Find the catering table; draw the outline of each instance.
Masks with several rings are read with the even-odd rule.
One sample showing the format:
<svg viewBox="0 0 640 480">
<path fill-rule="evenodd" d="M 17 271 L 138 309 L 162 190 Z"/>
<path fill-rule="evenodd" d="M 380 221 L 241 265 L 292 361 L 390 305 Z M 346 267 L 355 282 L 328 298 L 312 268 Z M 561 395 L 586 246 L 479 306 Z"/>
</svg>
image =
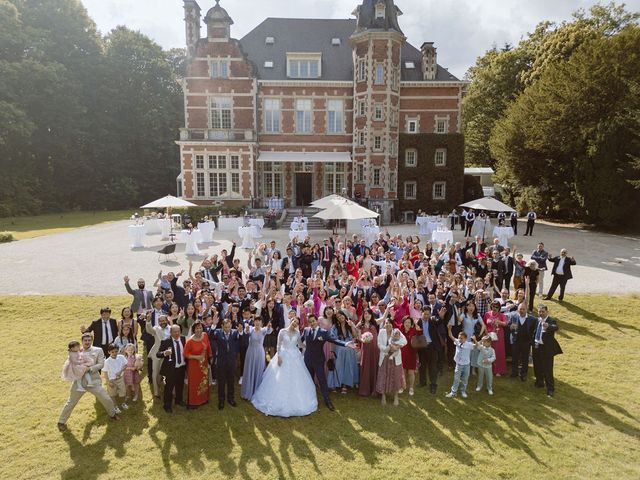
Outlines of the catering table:
<svg viewBox="0 0 640 480">
<path fill-rule="evenodd" d="M 419 226 L 419 234 L 422 235 L 428 235 L 429 233 L 428 227 L 429 217 L 425 216 L 418 216 L 415 223 Z"/>
<path fill-rule="evenodd" d="M 219 217 L 217 226 L 219 231 L 237 231 L 238 228 L 244 226 L 244 217 Z"/>
<path fill-rule="evenodd" d="M 484 238 L 490 235 L 493 231 L 493 227 L 490 219 L 487 216 L 484 220 L 476 216 L 472 229 L 472 236 L 479 236 Z"/>
<path fill-rule="evenodd" d="M 273 197 L 267 199 L 267 208 L 277 210 L 283 210 L 285 206 L 285 202 L 284 198 Z"/>
<path fill-rule="evenodd" d="M 362 230 L 366 245 L 371 246 L 378 237 L 380 231 L 380 227 L 376 226 L 364 226 Z"/>
<path fill-rule="evenodd" d="M 145 223 L 146 229 L 146 235 L 160 234 L 162 232 L 161 223 L 163 219 L 153 217 L 145 220 L 144 225 Z"/>
<path fill-rule="evenodd" d="M 377 222 L 376 219 L 372 218 L 361 219 L 361 228 L 369 227 L 373 227 L 377 226 Z"/>
<path fill-rule="evenodd" d="M 449 244 L 453 244 L 453 232 L 450 230 L 433 230 L 431 237 L 432 242 L 439 244 L 444 243 Z"/>
<path fill-rule="evenodd" d="M 201 255 L 197 244 L 203 242 L 202 233 L 197 229 L 192 230 L 181 230 L 180 240 L 185 243 L 185 255 Z"/>
<path fill-rule="evenodd" d="M 169 239 L 171 232 L 172 220 L 168 218 L 160 220 L 161 234 L 161 240 L 165 240 Z"/>
<path fill-rule="evenodd" d="M 499 244 L 504 247 L 508 247 L 508 240 L 514 236 L 514 232 L 512 227 L 508 226 L 496 226 L 493 230 L 493 236 L 499 238 Z"/>
<path fill-rule="evenodd" d="M 140 248 L 144 248 L 143 238 L 146 232 L 146 225 L 128 225 L 128 233 L 131 240 L 130 248 L 133 249 Z"/>
<path fill-rule="evenodd" d="M 215 230 L 215 223 L 212 221 L 208 221 L 206 222 L 202 222 L 198 223 L 198 229 L 200 230 L 204 242 L 213 242 L 213 234 Z"/>
<path fill-rule="evenodd" d="M 238 229 L 238 234 L 242 241 L 240 248 L 251 249 L 255 248 L 255 244 L 256 226 L 239 226 Z"/>
<path fill-rule="evenodd" d="M 255 228 L 255 238 L 262 238 L 262 229 L 264 226 L 264 219 L 262 218 L 250 218 L 249 221 L 249 225 Z"/>
<path fill-rule="evenodd" d="M 289 239 L 293 241 L 296 237 L 300 243 L 301 242 L 304 241 L 307 236 L 308 238 L 308 230 L 304 229 L 305 230 L 290 230 L 289 233 Z"/>
</svg>

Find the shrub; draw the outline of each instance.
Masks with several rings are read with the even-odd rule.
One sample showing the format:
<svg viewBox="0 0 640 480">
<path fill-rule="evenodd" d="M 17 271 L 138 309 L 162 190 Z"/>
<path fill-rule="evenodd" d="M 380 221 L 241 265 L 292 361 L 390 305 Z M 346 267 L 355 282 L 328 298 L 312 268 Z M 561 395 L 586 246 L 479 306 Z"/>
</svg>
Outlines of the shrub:
<svg viewBox="0 0 640 480">
<path fill-rule="evenodd" d="M 11 242 L 15 240 L 11 232 L 0 232 L 0 243 L 6 243 Z"/>
</svg>

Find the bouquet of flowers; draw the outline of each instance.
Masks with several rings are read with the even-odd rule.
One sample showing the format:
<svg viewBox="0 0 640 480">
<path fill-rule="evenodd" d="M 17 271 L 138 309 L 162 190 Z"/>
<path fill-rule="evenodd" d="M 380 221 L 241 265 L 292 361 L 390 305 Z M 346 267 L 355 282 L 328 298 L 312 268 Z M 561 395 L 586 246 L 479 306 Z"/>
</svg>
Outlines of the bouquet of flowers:
<svg viewBox="0 0 640 480">
<path fill-rule="evenodd" d="M 373 334 L 370 332 L 365 332 L 361 335 L 360 339 L 362 343 L 367 344 L 372 342 L 373 338 Z"/>
</svg>

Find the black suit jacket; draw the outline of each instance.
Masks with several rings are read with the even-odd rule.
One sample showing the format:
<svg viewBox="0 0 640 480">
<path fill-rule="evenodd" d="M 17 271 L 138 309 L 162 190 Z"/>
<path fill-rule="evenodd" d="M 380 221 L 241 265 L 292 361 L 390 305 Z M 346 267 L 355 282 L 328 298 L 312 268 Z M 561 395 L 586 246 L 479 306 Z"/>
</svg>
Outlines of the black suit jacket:
<svg viewBox="0 0 640 480">
<path fill-rule="evenodd" d="M 103 334 L 102 319 L 98 319 L 93 321 L 85 331 L 93 333 L 93 346 L 102 348 L 103 342 Z M 109 321 L 111 327 L 112 339 L 112 343 L 118 335 L 118 325 L 116 320 L 110 318 Z"/>
<path fill-rule="evenodd" d="M 513 258 L 510 254 L 505 260 L 504 256 L 502 260 L 505 266 L 505 273 L 504 271 L 505 276 L 512 277 L 514 272 L 514 262 Z"/>
<path fill-rule="evenodd" d="M 567 256 L 565 259 L 563 267 L 564 278 L 568 279 L 572 279 L 571 266 L 576 264 L 575 260 L 574 260 Z M 555 257 L 551 257 L 547 260 L 553 262 L 552 275 L 556 275 L 556 270 L 561 259 L 561 256 L 557 256 Z"/>
<path fill-rule="evenodd" d="M 325 358 L 324 347 L 325 342 L 328 342 L 345 347 L 348 342 L 339 340 L 332 335 L 328 330 L 319 327 L 315 340 L 313 337 L 313 329 L 310 327 L 306 327 L 300 339 L 305 343 L 304 360 L 308 363 L 318 363 L 324 365 Z"/>
<path fill-rule="evenodd" d="M 543 344 L 539 348 L 543 348 L 543 351 L 553 356 L 564 353 L 563 352 L 559 344 L 555 338 L 555 333 L 558 329 L 556 320 L 548 316 L 546 320 L 548 325 L 547 331 L 542 333 L 542 340 Z"/>
<path fill-rule="evenodd" d="M 237 330 L 231 330 L 229 333 L 229 341 L 225 340 L 225 335 L 223 329 L 219 328 L 209 332 L 209 335 L 215 345 L 216 359 L 217 366 L 221 368 L 228 367 L 235 368 L 237 354 L 240 350 L 240 337 Z"/>
<path fill-rule="evenodd" d="M 163 360 L 160 371 L 160 374 L 164 376 L 168 376 L 172 374 L 175 370 L 176 360 L 177 362 L 176 355 L 175 345 L 172 337 L 164 340 L 160 343 L 159 351 L 156 354 L 157 358 L 162 358 Z M 173 351 L 170 357 L 165 357 L 163 352 L 169 348 Z M 180 336 L 180 341 L 183 347 L 183 353 L 186 341 L 184 336 Z M 183 362 L 186 366 L 186 360 L 184 357 Z"/>
</svg>

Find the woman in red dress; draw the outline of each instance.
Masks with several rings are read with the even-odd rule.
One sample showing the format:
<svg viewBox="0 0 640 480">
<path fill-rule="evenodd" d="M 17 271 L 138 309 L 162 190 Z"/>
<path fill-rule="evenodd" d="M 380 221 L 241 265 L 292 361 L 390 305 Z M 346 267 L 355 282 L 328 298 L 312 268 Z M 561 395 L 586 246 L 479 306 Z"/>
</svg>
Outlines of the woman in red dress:
<svg viewBox="0 0 640 480">
<path fill-rule="evenodd" d="M 192 326 L 193 336 L 188 339 L 185 345 L 184 353 L 185 357 L 188 361 L 187 368 L 188 389 L 187 404 L 187 408 L 194 409 L 201 405 L 208 403 L 209 399 L 209 360 L 211 356 L 211 348 L 208 337 L 203 334 L 203 323 L 197 320 Z"/>
<path fill-rule="evenodd" d="M 409 395 L 413 397 L 414 393 L 413 387 L 415 380 L 415 372 L 417 368 L 417 352 L 411 345 L 411 340 L 414 335 L 423 333 L 417 329 L 416 322 L 409 316 L 405 316 L 402 321 L 402 324 L 400 330 L 408 342 L 401 348 L 402 364 L 407 385 L 409 389 Z"/>
<path fill-rule="evenodd" d="M 495 351 L 496 359 L 493 365 L 493 373 L 497 376 L 505 375 L 507 373 L 505 345 L 504 338 L 504 328 L 507 324 L 507 320 L 505 315 L 500 310 L 501 306 L 498 301 L 493 301 L 489 311 L 485 313 L 484 320 L 487 330 L 490 335 L 493 331 L 497 336 L 497 340 L 492 340 L 492 345 Z"/>
<path fill-rule="evenodd" d="M 370 308 L 367 308 L 363 313 L 362 320 L 357 326 L 358 335 L 360 342 L 361 353 L 360 360 L 360 380 L 358 393 L 363 396 L 373 396 L 376 392 L 376 381 L 378 372 L 379 350 L 377 343 L 378 330 L 379 328 Z M 368 331 L 372 336 L 371 340 L 367 343 L 362 342 L 362 335 Z"/>
</svg>

